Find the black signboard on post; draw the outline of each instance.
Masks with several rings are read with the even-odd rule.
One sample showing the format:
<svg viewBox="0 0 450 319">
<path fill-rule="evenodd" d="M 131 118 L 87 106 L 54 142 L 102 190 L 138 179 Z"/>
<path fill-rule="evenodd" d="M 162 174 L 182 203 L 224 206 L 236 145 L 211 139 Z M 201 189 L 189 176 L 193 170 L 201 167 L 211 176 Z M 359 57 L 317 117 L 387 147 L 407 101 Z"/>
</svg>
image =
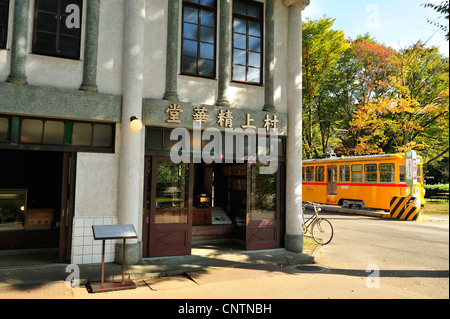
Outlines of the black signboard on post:
<svg viewBox="0 0 450 319">
<path fill-rule="evenodd" d="M 125 255 L 126 247 L 126 239 L 134 239 L 138 237 L 133 225 L 92 225 L 94 240 L 102 240 L 102 268 L 101 283 L 93 283 L 89 282 L 87 286 L 88 290 L 93 293 L 112 291 L 131 289 L 135 289 L 136 286 L 132 280 L 124 278 L 125 276 L 126 253 Z M 122 281 L 111 281 L 105 282 L 104 279 L 105 241 L 108 240 L 116 240 L 121 238 L 123 242 L 122 276 Z"/>
</svg>

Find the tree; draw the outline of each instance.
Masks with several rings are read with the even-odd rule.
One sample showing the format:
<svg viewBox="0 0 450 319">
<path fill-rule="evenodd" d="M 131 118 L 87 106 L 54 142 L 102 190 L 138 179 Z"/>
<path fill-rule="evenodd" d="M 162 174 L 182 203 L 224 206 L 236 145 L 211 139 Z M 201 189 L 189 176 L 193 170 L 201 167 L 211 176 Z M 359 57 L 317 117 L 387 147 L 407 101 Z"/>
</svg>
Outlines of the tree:
<svg viewBox="0 0 450 319">
<path fill-rule="evenodd" d="M 355 112 L 354 120 L 350 124 L 353 131 L 359 134 L 358 144 L 355 150 L 357 154 L 394 152 L 403 152 L 409 149 L 420 150 L 426 161 L 440 158 L 448 153 L 448 86 L 449 82 L 448 71 L 448 59 L 441 56 L 436 48 L 426 48 L 424 44 L 420 42 L 409 48 L 404 49 L 393 55 L 390 60 L 393 73 L 387 77 L 385 81 L 378 83 L 386 93 L 365 105 L 361 105 Z"/>
<path fill-rule="evenodd" d="M 441 31 L 446 32 L 446 39 L 448 42 L 450 35 L 448 26 L 449 18 L 449 1 L 442 1 L 441 4 L 427 3 L 422 5 L 426 8 L 428 7 L 433 9 L 434 10 L 439 13 L 444 14 L 444 19 L 447 20 L 447 24 L 442 24 L 441 22 L 428 19 L 427 18 L 428 23 L 429 23 L 439 28 Z"/>
<path fill-rule="evenodd" d="M 318 145 L 322 143 L 322 151 L 326 147 L 326 143 L 333 121 L 334 113 L 331 108 L 332 104 L 326 102 L 327 95 L 324 91 L 324 85 L 328 82 L 330 73 L 340 58 L 343 52 L 348 46 L 344 33 L 341 29 L 337 31 L 331 29 L 335 20 L 328 18 L 321 18 L 323 19 L 313 20 L 307 19 L 303 24 L 303 48 L 302 52 L 303 64 L 303 91 L 304 137 L 304 153 L 307 158 L 318 157 L 319 155 Z"/>
</svg>

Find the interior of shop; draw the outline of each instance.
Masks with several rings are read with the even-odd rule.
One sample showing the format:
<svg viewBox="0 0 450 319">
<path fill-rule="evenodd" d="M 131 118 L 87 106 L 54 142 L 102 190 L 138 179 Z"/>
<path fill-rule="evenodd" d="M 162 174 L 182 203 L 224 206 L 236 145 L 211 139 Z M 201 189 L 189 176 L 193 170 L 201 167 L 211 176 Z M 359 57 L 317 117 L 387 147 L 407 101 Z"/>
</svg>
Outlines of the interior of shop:
<svg viewBox="0 0 450 319">
<path fill-rule="evenodd" d="M 61 201 L 63 153 L 59 152 L 33 151 L 0 150 L 0 252 L 17 250 L 59 248 L 59 230 L 61 210 Z M 59 252 L 55 249 L 55 255 L 57 258 Z"/>
<path fill-rule="evenodd" d="M 247 205 L 247 164 L 235 164 L 231 165 L 221 164 L 196 164 L 194 168 L 194 204 L 192 220 L 192 239 L 193 245 L 198 244 L 225 242 L 231 240 L 245 248 L 246 205 Z"/>
</svg>

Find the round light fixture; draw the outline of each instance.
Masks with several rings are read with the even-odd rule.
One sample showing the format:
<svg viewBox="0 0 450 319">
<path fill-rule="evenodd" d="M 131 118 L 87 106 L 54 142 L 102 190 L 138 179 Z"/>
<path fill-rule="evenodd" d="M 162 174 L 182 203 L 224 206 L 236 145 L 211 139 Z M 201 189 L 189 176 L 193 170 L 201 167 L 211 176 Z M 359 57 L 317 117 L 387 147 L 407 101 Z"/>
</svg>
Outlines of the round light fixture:
<svg viewBox="0 0 450 319">
<path fill-rule="evenodd" d="M 143 125 L 142 122 L 136 117 L 134 116 L 130 118 L 131 124 L 130 122 L 130 127 L 133 131 L 138 132 L 142 129 Z"/>
</svg>

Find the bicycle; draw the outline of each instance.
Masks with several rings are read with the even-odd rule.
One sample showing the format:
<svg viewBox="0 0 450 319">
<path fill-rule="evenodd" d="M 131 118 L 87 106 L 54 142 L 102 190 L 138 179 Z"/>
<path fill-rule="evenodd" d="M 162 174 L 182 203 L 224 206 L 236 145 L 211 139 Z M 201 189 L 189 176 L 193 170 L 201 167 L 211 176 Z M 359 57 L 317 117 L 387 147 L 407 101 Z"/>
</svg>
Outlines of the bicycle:
<svg viewBox="0 0 450 319">
<path fill-rule="evenodd" d="M 326 245 L 331 242 L 334 234 L 334 230 L 332 225 L 330 221 L 324 218 L 320 218 L 318 214 L 320 210 L 320 204 L 309 202 L 302 202 L 302 209 L 304 213 L 304 211 L 308 205 L 314 207 L 314 215 L 313 215 L 305 221 L 305 218 L 303 221 L 302 230 L 303 234 L 307 234 L 309 229 L 313 238 L 318 244 L 322 245 Z"/>
</svg>

